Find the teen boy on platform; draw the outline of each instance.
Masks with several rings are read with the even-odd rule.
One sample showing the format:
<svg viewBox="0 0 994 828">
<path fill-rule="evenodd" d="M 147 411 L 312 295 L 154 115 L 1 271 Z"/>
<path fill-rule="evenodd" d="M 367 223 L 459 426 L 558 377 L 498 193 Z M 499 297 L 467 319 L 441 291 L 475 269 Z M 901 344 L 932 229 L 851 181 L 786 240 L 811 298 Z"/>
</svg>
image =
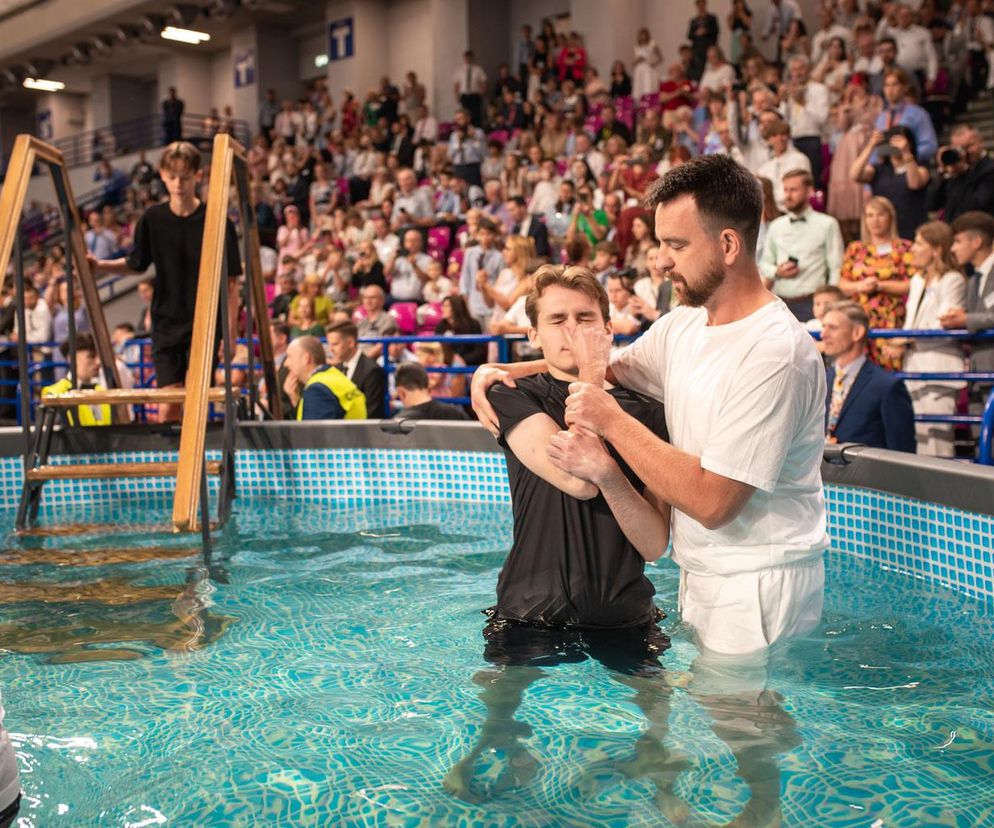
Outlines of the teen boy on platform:
<svg viewBox="0 0 994 828">
<path fill-rule="evenodd" d="M 183 387 L 189 363 L 206 207 L 196 194 L 202 176 L 200 152 L 189 142 L 177 141 L 167 147 L 160 158 L 159 173 L 169 195 L 168 201 L 149 207 L 138 221 L 134 237 L 134 248 L 127 257 L 109 260 L 89 260 L 94 273 L 144 273 L 153 263 L 155 267 L 154 291 L 150 310 L 152 323 L 152 356 L 158 388 Z M 229 309 L 236 310 L 238 306 L 237 278 L 242 272 L 237 236 L 232 222 L 227 220 L 225 241 L 227 264 Z M 180 405 L 159 405 L 159 419 L 163 422 L 179 420 Z M 222 334 L 218 324 L 217 339 Z M 216 358 L 217 341 L 213 351 Z"/>
</svg>

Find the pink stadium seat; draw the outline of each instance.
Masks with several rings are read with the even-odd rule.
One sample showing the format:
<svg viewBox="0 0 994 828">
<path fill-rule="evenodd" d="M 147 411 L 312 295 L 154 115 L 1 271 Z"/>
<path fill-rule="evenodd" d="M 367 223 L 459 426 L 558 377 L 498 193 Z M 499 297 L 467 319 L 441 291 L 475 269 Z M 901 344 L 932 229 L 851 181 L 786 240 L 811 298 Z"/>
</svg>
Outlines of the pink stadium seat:
<svg viewBox="0 0 994 828">
<path fill-rule="evenodd" d="M 429 228 L 427 235 L 428 253 L 441 262 L 444 262 L 447 253 L 451 244 L 451 229 L 447 226 L 442 225 Z"/>
<path fill-rule="evenodd" d="M 814 210 L 820 212 L 824 212 L 826 205 L 826 195 L 823 189 L 817 189 L 812 195 L 809 203 Z"/>
<path fill-rule="evenodd" d="M 600 117 L 592 116 L 586 119 L 584 123 L 584 129 L 588 132 L 595 134 L 601 129 L 602 121 Z"/>
<path fill-rule="evenodd" d="M 659 95 L 656 93 L 649 93 L 641 97 L 639 104 L 640 108 L 645 109 L 653 108 L 659 106 Z"/>
<path fill-rule="evenodd" d="M 453 124 L 450 122 L 441 122 L 438 126 L 438 132 L 439 140 L 446 141 L 449 137 L 453 129 Z"/>
<path fill-rule="evenodd" d="M 365 308 L 360 305 L 360 306 L 356 308 L 352 315 L 353 323 L 358 324 L 362 321 L 367 318 L 368 314 Z"/>
<path fill-rule="evenodd" d="M 451 253 L 449 257 L 449 263 L 455 262 L 461 267 L 463 263 L 464 257 L 464 249 L 456 247 Z"/>
<path fill-rule="evenodd" d="M 416 317 L 417 305 L 413 302 L 394 302 L 389 309 L 389 313 L 396 321 L 400 335 L 410 335 L 414 333 L 416 329 Z"/>
<path fill-rule="evenodd" d="M 494 130 L 489 133 L 488 138 L 491 140 L 498 141 L 502 144 L 506 144 L 509 138 L 509 134 L 507 130 Z"/>
<path fill-rule="evenodd" d="M 434 333 L 436 327 L 442 319 L 441 303 L 426 303 L 421 305 L 417 309 L 417 331 L 418 335 L 425 335 Z"/>
</svg>

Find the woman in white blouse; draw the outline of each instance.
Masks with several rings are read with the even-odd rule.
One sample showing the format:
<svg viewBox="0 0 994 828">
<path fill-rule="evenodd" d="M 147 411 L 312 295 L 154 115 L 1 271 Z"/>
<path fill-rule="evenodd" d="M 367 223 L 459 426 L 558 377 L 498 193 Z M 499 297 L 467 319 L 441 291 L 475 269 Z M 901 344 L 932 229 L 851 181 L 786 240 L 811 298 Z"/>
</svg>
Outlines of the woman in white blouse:
<svg viewBox="0 0 994 828">
<path fill-rule="evenodd" d="M 919 226 L 911 249 L 912 265 L 916 272 L 911 278 L 906 307 L 905 330 L 941 329 L 939 319 L 949 308 L 965 306 L 967 288 L 966 277 L 958 271 L 951 255 L 952 233 L 948 224 L 937 220 Z M 896 355 L 903 353 L 902 370 L 910 372 L 959 372 L 965 370 L 964 351 L 957 341 L 944 338 L 917 338 L 898 340 L 884 340 L 884 347 Z M 915 414 L 954 414 L 958 394 L 965 384 L 959 381 L 909 381 L 905 382 L 912 397 Z M 941 423 L 916 423 L 917 453 L 942 457 L 954 457 L 953 425 Z"/>
</svg>

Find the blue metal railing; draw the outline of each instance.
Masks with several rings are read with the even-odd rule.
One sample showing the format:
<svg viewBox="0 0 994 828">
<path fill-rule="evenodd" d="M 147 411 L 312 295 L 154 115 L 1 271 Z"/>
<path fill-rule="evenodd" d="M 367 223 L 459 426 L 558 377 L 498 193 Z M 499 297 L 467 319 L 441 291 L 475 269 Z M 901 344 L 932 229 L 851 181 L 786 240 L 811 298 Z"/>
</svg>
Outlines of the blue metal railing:
<svg viewBox="0 0 994 828">
<path fill-rule="evenodd" d="M 431 335 L 360 337 L 360 345 L 435 343 L 452 346 L 496 343 L 499 363 L 511 362 L 513 345 L 527 340 L 522 335 Z M 980 427 L 977 463 L 994 466 L 994 391 L 991 392 L 980 415 L 915 415 L 915 421 Z M 869 334 L 871 338 L 936 338 L 970 341 L 994 341 L 994 329 L 981 332 L 957 331 L 873 329 Z M 68 370 L 67 362 L 57 357 L 29 361 L 29 379 L 32 403 L 29 416 L 33 419 L 41 387 L 52 382 L 55 372 Z M 945 381 L 994 383 L 994 372 L 896 372 L 903 379 L 917 381 Z M 0 360 L 0 373 L 7 368 L 16 376 L 12 379 L 0 378 L 0 407 L 7 405 L 15 408 L 18 424 L 23 422 L 16 372 L 17 366 L 15 357 Z M 143 358 L 124 362 L 135 374 L 135 386 L 141 388 L 153 386 L 155 377 L 153 364 Z M 385 411 L 391 411 L 389 377 L 397 368 L 397 364 L 390 359 L 388 347 L 384 347 L 383 367 L 385 378 Z M 427 374 L 472 375 L 478 366 L 424 366 Z M 147 338 L 134 338 L 125 343 L 123 351 L 147 354 L 151 341 Z M 469 396 L 437 397 L 439 401 L 463 405 L 471 403 Z M 32 351 L 47 347 L 58 356 L 58 342 L 31 344 Z M 14 350 L 17 343 L 12 341 L 0 341 L 0 354 L 6 349 Z M 615 342 L 632 342 L 638 335 L 615 335 Z M 136 406 L 137 418 L 143 422 L 147 416 L 143 406 Z M 248 364 L 233 362 L 232 369 L 246 369 Z M 247 344 L 247 339 L 239 339 L 238 344 Z M 9 387 L 12 397 L 6 394 Z"/>
</svg>

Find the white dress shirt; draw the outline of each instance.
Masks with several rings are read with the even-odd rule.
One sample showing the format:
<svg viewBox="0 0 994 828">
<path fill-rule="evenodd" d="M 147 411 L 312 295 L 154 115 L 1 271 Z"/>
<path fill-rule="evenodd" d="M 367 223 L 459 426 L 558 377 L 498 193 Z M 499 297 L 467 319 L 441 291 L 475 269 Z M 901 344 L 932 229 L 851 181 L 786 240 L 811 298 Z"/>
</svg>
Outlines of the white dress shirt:
<svg viewBox="0 0 994 828">
<path fill-rule="evenodd" d="M 759 267 L 763 277 L 773 281 L 772 291 L 781 298 L 788 299 L 810 296 L 817 287 L 827 284 L 838 285 L 844 247 L 838 221 L 827 214 L 817 212 L 809 207 L 798 215 L 785 214 L 770 222 Z M 796 277 L 787 279 L 775 277 L 777 268 L 792 257 L 796 258 L 800 272 Z"/>
<path fill-rule="evenodd" d="M 789 99 L 784 102 L 781 108 L 784 116 L 791 128 L 792 138 L 815 137 L 821 138 L 823 132 L 829 116 L 829 96 L 827 87 L 820 83 L 811 80 L 805 85 L 804 105 Z"/>
<path fill-rule="evenodd" d="M 791 145 L 787 149 L 783 155 L 771 157 L 758 168 L 757 175 L 769 179 L 772 183 L 775 200 L 779 209 L 784 210 L 783 184 L 782 179 L 785 174 L 796 169 L 803 169 L 811 173 L 811 166 L 809 158 Z"/>
<path fill-rule="evenodd" d="M 913 25 L 905 29 L 894 29 L 892 33 L 897 45 L 897 61 L 905 69 L 914 72 L 924 72 L 928 83 L 934 82 L 938 71 L 938 64 L 937 55 L 932 40 L 930 32 L 922 26 Z"/>
</svg>

